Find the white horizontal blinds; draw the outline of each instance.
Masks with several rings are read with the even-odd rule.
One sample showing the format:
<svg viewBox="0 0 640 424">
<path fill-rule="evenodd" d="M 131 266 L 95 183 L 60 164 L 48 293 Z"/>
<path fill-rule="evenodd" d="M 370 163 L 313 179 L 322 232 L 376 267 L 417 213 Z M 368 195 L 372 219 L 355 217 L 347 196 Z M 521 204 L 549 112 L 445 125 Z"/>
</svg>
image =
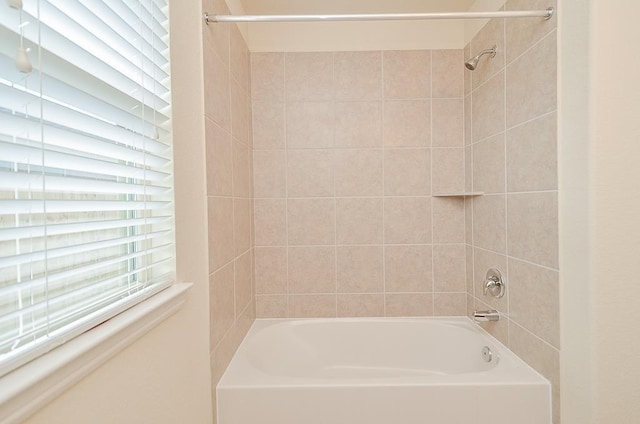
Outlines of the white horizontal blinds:
<svg viewBox="0 0 640 424">
<path fill-rule="evenodd" d="M 23 0 L 23 10 L 17 10 L 0 1 L 0 375 L 98 324 L 167 285 L 174 277 L 173 209 L 168 44 L 168 6 L 166 0 Z M 22 45 L 32 66 L 30 73 L 17 58 Z"/>
</svg>

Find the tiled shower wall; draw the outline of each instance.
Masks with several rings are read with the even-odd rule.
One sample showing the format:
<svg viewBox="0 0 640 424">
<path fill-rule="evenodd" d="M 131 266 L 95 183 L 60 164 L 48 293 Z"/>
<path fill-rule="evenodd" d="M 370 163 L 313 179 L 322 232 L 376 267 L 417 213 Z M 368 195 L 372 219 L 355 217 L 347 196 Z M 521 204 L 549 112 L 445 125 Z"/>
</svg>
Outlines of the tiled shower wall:
<svg viewBox="0 0 640 424">
<path fill-rule="evenodd" d="M 490 332 L 551 381 L 554 392 L 554 422 L 559 424 L 559 294 L 556 71 L 557 67 L 556 20 L 518 19 L 492 19 L 465 49 L 465 57 L 470 57 L 479 51 L 497 45 L 498 53 L 494 59 L 483 57 L 475 72 L 465 71 L 465 124 L 466 190 L 483 191 L 485 195 L 467 199 L 466 220 L 468 310 L 494 308 L 501 312 L 501 321 L 482 325 Z M 501 300 L 482 295 L 482 287 L 488 268 L 498 268 L 507 280 L 507 294 Z M 510 0 L 505 5 L 506 10 L 538 9 L 556 5 L 554 1 Z"/>
<path fill-rule="evenodd" d="M 204 53 L 207 183 L 209 247 L 210 298 L 209 302 L 210 318 L 210 340 L 212 379 L 214 387 L 229 363 L 235 351 L 255 318 L 255 304 L 253 270 L 253 210 L 252 144 L 249 53 L 243 38 L 235 24 L 217 24 L 204 28 Z M 223 0 L 215 0 L 204 8 L 218 14 L 229 14 Z"/>
<path fill-rule="evenodd" d="M 251 55 L 254 140 L 255 249 L 257 317 L 401 316 L 462 315 L 466 312 L 464 199 L 433 196 L 437 194 L 461 192 L 464 188 L 463 50 L 456 50 L 290 53 L 256 53 Z"/>
</svg>

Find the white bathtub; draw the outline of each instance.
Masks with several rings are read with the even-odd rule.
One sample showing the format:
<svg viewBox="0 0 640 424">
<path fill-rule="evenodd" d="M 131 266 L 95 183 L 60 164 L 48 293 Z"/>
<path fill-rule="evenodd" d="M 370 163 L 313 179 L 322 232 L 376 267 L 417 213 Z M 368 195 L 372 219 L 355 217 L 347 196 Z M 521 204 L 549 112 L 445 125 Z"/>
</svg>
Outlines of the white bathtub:
<svg viewBox="0 0 640 424">
<path fill-rule="evenodd" d="M 551 424 L 551 390 L 549 382 L 532 369 L 505 347 L 465 317 L 450 318 L 375 318 L 353 319 L 256 320 L 217 386 L 218 424 L 465 424 L 478 423 L 499 424 Z M 485 345 L 492 353 L 483 355 Z"/>
</svg>

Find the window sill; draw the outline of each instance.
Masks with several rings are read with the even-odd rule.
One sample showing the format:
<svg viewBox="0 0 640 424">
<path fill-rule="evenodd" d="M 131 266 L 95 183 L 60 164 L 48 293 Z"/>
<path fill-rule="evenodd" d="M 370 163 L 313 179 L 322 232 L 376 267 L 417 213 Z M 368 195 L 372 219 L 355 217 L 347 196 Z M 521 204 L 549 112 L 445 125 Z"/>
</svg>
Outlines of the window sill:
<svg viewBox="0 0 640 424">
<path fill-rule="evenodd" d="M 0 423 L 16 423 L 21 422 L 107 361 L 179 310 L 186 301 L 186 294 L 192 283 L 175 284 L 126 311 L 31 362 L 0 378 Z"/>
</svg>

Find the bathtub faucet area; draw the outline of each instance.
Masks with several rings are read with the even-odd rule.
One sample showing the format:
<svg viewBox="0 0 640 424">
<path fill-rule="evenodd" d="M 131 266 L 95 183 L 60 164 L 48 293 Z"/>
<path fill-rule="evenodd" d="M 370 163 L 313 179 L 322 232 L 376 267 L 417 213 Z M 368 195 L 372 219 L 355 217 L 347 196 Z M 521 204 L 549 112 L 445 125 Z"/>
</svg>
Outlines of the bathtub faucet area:
<svg viewBox="0 0 640 424">
<path fill-rule="evenodd" d="M 473 317 L 476 322 L 481 322 L 498 321 L 499 319 L 499 315 L 498 311 L 494 310 L 481 311 L 475 310 L 474 309 Z"/>
</svg>

